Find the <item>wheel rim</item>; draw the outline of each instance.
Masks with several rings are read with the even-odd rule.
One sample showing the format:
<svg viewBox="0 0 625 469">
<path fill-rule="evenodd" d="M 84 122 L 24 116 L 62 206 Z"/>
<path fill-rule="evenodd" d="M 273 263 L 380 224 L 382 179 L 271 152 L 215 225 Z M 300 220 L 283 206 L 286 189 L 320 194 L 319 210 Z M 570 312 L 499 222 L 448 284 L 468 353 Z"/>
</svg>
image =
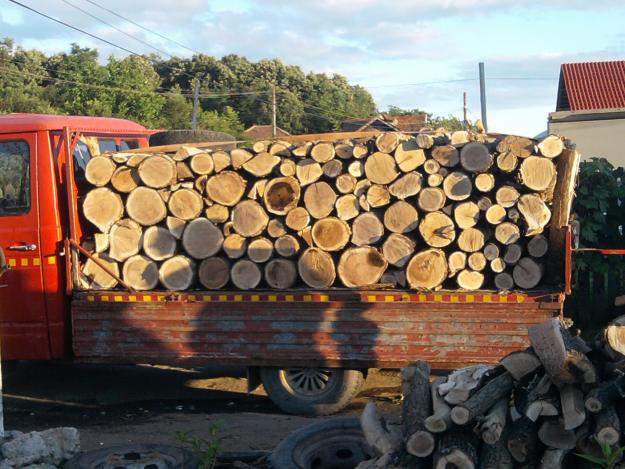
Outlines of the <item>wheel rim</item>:
<svg viewBox="0 0 625 469">
<path fill-rule="evenodd" d="M 289 368 L 280 370 L 280 378 L 283 384 L 292 394 L 309 399 L 316 399 L 332 391 L 336 384 L 336 372 L 330 369 L 324 368 Z"/>
</svg>

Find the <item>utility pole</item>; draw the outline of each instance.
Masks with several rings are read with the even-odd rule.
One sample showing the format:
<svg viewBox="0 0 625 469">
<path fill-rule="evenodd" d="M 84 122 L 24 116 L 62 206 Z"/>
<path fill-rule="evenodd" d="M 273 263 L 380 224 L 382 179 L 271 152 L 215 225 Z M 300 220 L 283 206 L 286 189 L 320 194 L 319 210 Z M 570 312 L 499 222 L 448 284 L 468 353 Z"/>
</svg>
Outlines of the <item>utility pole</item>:
<svg viewBox="0 0 625 469">
<path fill-rule="evenodd" d="M 276 88 L 274 83 L 272 86 L 272 136 L 275 138 L 277 135 L 277 115 L 276 92 Z"/>
<path fill-rule="evenodd" d="M 467 126 L 468 127 L 468 115 L 467 96 L 467 91 L 463 92 L 463 121 L 466 127 Z"/>
<path fill-rule="evenodd" d="M 481 112 L 481 118 L 483 126 L 486 131 L 488 130 L 487 120 L 486 101 L 485 78 L 484 67 L 484 63 L 480 61 L 479 66 L 479 74 L 480 90 Z"/>
<path fill-rule="evenodd" d="M 200 80 L 196 80 L 195 83 L 193 99 L 192 123 L 192 128 L 193 130 L 197 130 L 197 117 L 199 105 Z"/>
</svg>

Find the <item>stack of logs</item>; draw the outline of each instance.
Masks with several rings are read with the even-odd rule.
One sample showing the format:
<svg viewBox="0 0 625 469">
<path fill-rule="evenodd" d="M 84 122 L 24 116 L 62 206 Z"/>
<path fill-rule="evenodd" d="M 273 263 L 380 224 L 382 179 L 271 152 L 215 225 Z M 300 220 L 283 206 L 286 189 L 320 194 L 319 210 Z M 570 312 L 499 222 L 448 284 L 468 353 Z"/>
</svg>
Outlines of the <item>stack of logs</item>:
<svg viewBox="0 0 625 469">
<path fill-rule="evenodd" d="M 429 366 L 424 362 L 417 362 L 402 370 L 402 425 L 388 425 L 378 414 L 374 402 L 369 402 L 361 416 L 362 429 L 368 442 L 377 454 L 377 458 L 361 463 L 357 469 L 405 468 L 506 469 L 517 467 L 549 469 L 590 467 L 576 454 L 583 454 L 601 458 L 601 445 L 617 447 L 623 444 L 621 427 L 625 422 L 625 316 L 608 326 L 591 346 L 565 328 L 558 318 L 529 328 L 531 345 L 529 349 L 508 355 L 496 366 L 476 365 L 455 371 L 445 378 L 431 380 Z"/>
<path fill-rule="evenodd" d="M 164 289 L 183 290 L 191 288 L 220 289 L 232 283 L 236 289 L 309 287 L 320 290 L 340 284 L 346 287 L 364 287 L 379 284 L 425 290 L 446 288 L 511 290 L 536 288 L 542 277 L 549 240 L 543 233 L 550 219 L 556 181 L 556 162 L 565 149 L 562 139 L 552 135 L 539 142 L 516 136 L 493 136 L 462 132 L 409 135 L 385 132 L 374 137 L 298 143 L 259 141 L 251 149 L 205 150 L 183 145 L 174 153 L 112 153 L 91 158 L 84 173 L 91 189 L 81 198 L 84 217 L 98 229 L 86 247 L 95 255 L 83 264 L 81 281 L 85 288 L 114 288 L 118 278 L 136 290 Z"/>
</svg>

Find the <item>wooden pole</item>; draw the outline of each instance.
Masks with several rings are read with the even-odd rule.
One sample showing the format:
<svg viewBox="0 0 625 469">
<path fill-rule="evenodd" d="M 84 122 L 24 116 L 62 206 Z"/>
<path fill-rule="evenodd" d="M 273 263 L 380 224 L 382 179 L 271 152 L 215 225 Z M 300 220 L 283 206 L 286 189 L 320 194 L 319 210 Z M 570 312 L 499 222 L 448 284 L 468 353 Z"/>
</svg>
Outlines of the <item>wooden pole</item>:
<svg viewBox="0 0 625 469">
<path fill-rule="evenodd" d="M 275 138 L 277 135 L 277 116 L 276 91 L 276 87 L 274 83 L 272 86 L 272 136 Z"/>
<path fill-rule="evenodd" d="M 467 91 L 463 92 L 463 122 L 466 128 L 468 128 L 469 127 L 468 122 L 468 116 L 467 95 Z"/>
<path fill-rule="evenodd" d="M 201 81 L 197 80 L 195 82 L 193 102 L 192 121 L 192 128 L 193 130 L 197 130 L 197 117 L 199 106 L 199 100 L 200 82 Z"/>
<path fill-rule="evenodd" d="M 480 90 L 481 112 L 481 117 L 483 125 L 486 132 L 488 128 L 487 119 L 486 99 L 485 80 L 484 63 L 479 61 L 479 74 Z"/>
</svg>

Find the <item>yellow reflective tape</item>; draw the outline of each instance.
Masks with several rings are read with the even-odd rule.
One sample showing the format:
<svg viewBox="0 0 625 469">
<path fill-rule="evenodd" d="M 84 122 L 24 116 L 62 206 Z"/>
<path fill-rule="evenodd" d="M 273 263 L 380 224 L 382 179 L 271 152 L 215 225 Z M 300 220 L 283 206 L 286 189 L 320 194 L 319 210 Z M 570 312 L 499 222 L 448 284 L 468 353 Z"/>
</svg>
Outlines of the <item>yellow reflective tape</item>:
<svg viewBox="0 0 625 469">
<path fill-rule="evenodd" d="M 9 266 L 11 267 L 15 267 L 17 264 L 16 259 L 9 259 Z"/>
<path fill-rule="evenodd" d="M 424 294 L 419 294 L 418 297 L 418 301 L 421 302 L 425 302 L 426 300 L 426 295 Z"/>
<path fill-rule="evenodd" d="M 196 299 L 195 295 L 188 295 L 188 297 L 187 297 L 189 301 L 196 301 Z"/>
<path fill-rule="evenodd" d="M 500 295 L 499 300 L 500 303 L 507 303 L 508 301 L 508 296 L 506 295 Z"/>
<path fill-rule="evenodd" d="M 47 260 L 48 265 L 55 265 L 56 263 L 56 257 L 54 256 L 50 257 L 48 257 Z"/>
<path fill-rule="evenodd" d="M 488 303 L 492 302 L 492 298 L 491 295 L 487 294 L 483 295 L 483 302 Z"/>
<path fill-rule="evenodd" d="M 318 301 L 323 302 L 328 302 L 329 300 L 329 296 L 327 295 L 320 295 L 320 300 Z"/>
<path fill-rule="evenodd" d="M 119 295 L 115 295 L 114 297 L 114 301 L 117 302 L 121 302 L 123 301 L 123 297 Z"/>
<path fill-rule="evenodd" d="M 203 295 L 202 299 L 204 300 L 202 301 L 208 302 L 212 301 L 212 296 L 210 295 Z"/>
<path fill-rule="evenodd" d="M 459 297 L 456 295 L 451 295 L 450 297 L 450 301 L 451 303 L 455 303 L 459 302 Z"/>
<path fill-rule="evenodd" d="M 151 296 L 149 295 L 143 295 L 142 297 L 142 301 L 146 301 L 147 302 L 151 301 Z"/>
<path fill-rule="evenodd" d="M 475 296 L 471 294 L 469 294 L 465 296 L 465 299 L 467 303 L 474 303 L 475 301 Z"/>
<path fill-rule="evenodd" d="M 33 265 L 36 266 L 40 266 L 41 264 L 41 259 L 39 258 L 34 258 L 33 261 Z"/>
<path fill-rule="evenodd" d="M 376 296 L 374 295 L 368 295 L 367 297 L 367 301 L 370 302 L 376 302 Z"/>
<path fill-rule="evenodd" d="M 90 302 L 94 302 L 95 300 L 95 296 L 91 295 L 88 295 L 87 297 L 87 301 Z"/>
<path fill-rule="evenodd" d="M 101 301 L 109 301 L 109 297 L 108 295 L 104 295 L 100 297 Z"/>
<path fill-rule="evenodd" d="M 137 301 L 137 297 L 134 295 L 129 295 L 128 300 L 131 302 L 135 302 Z"/>
<path fill-rule="evenodd" d="M 21 258 L 20 261 L 20 265 L 24 267 L 29 265 L 28 259 L 26 258 Z"/>
<path fill-rule="evenodd" d="M 276 302 L 277 300 L 277 296 L 275 295 L 269 295 L 268 297 L 268 301 L 272 302 Z"/>
<path fill-rule="evenodd" d="M 384 297 L 384 301 L 387 302 L 393 302 L 395 301 L 395 297 L 391 295 L 387 295 Z"/>
<path fill-rule="evenodd" d="M 308 302 L 312 301 L 312 296 L 310 295 L 304 295 L 303 297 L 303 301 Z"/>
<path fill-rule="evenodd" d="M 251 300 L 252 302 L 256 302 L 260 301 L 260 296 L 258 295 L 251 295 Z M 237 295 L 236 294 L 235 299 L 238 297 L 242 299 L 242 297 L 241 295 Z M 238 300 L 236 301 L 240 301 L 242 300 Z"/>
<path fill-rule="evenodd" d="M 401 299 L 401 301 L 405 302 L 409 302 L 410 300 L 410 295 L 408 294 L 402 294 Z"/>
<path fill-rule="evenodd" d="M 523 295 L 517 295 L 517 302 L 519 303 L 523 303 L 525 300 L 525 296 Z"/>
<path fill-rule="evenodd" d="M 219 295 L 219 301 L 224 302 L 228 301 L 227 300 L 227 295 Z"/>
<path fill-rule="evenodd" d="M 292 295 L 286 295 L 285 297 L 285 301 L 289 301 L 290 302 L 294 301 L 294 296 Z"/>
<path fill-rule="evenodd" d="M 234 295 L 234 301 L 239 302 L 243 301 L 243 296 L 241 295 Z M 257 299 L 256 301 L 258 301 Z"/>
<path fill-rule="evenodd" d="M 434 301 L 439 302 L 443 301 L 442 300 L 442 295 L 438 294 L 435 294 L 434 297 Z"/>
<path fill-rule="evenodd" d="M 163 295 L 158 295 L 157 298 L 156 302 L 157 301 L 165 301 L 165 296 Z"/>
</svg>

